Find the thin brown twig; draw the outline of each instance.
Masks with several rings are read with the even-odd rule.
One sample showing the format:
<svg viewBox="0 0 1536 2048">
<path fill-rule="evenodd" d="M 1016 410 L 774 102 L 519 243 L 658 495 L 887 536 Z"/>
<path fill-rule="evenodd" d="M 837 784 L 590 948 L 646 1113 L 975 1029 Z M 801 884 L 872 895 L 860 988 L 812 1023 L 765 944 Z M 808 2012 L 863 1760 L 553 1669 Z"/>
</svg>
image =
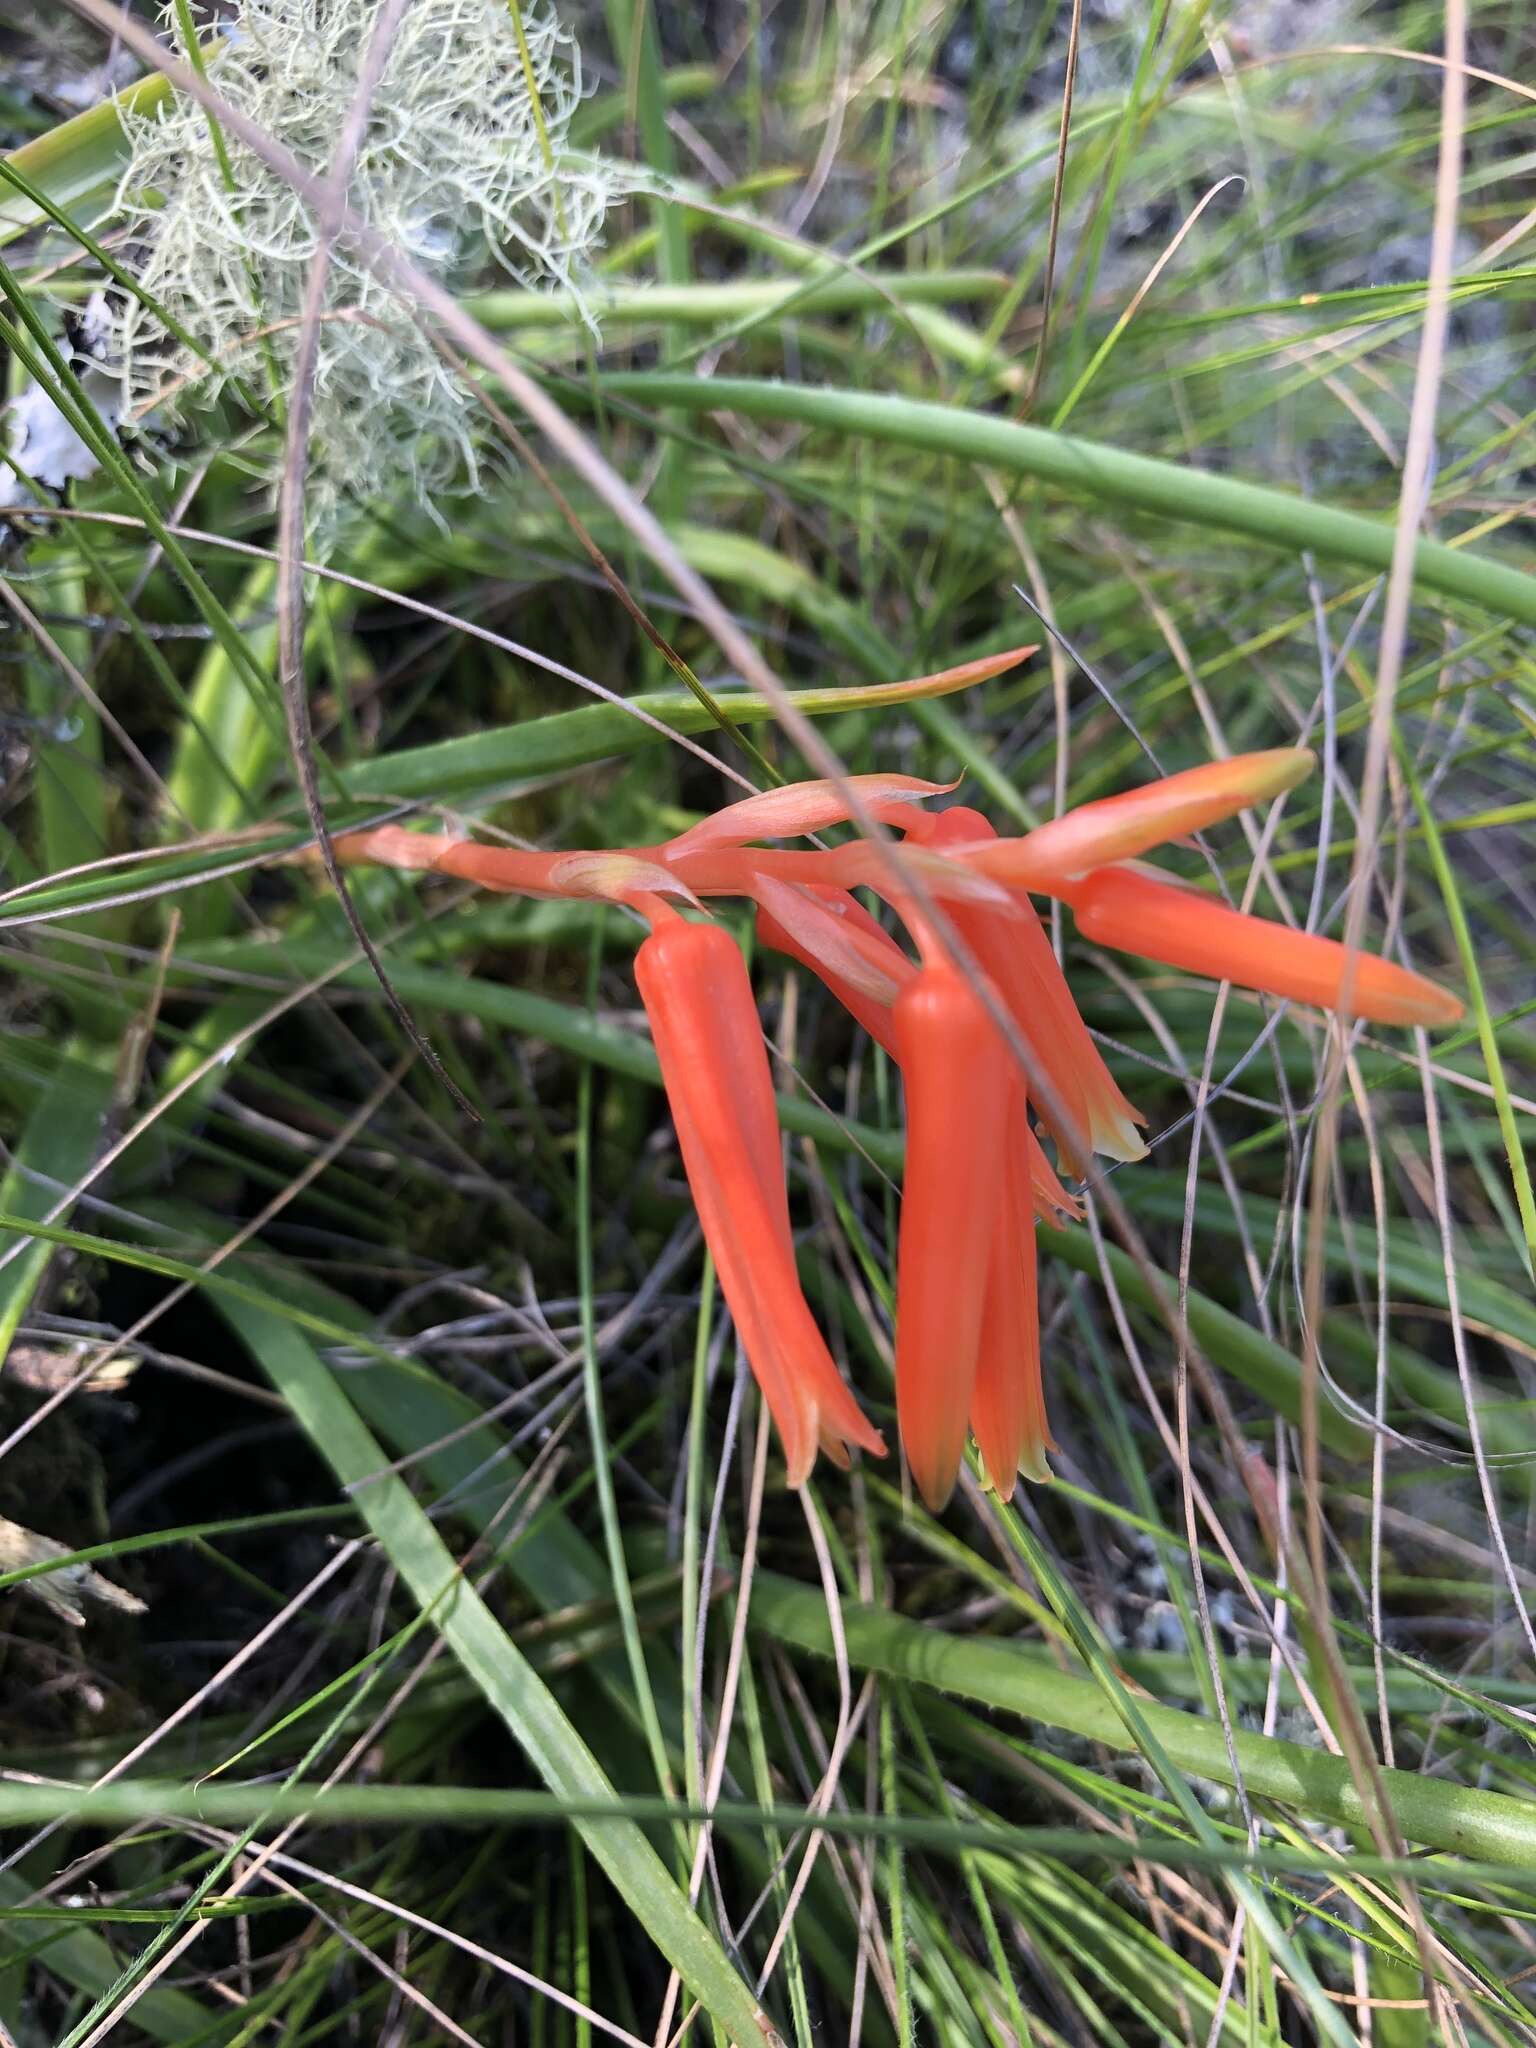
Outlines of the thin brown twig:
<svg viewBox="0 0 1536 2048">
<path fill-rule="evenodd" d="M 1395 728 L 1394 713 L 1407 638 L 1415 550 L 1432 472 L 1438 391 L 1448 332 L 1465 116 L 1466 0 L 1447 0 L 1439 149 L 1426 302 L 1402 472 L 1392 558 L 1387 581 L 1344 935 L 1346 955 L 1338 1009 L 1347 1018 L 1378 860 L 1384 794 Z M 1304 1282 L 1305 1321 L 1301 1387 L 1302 1478 L 1305 1507 L 1305 1552 L 1292 1565 L 1326 1670 L 1343 1745 L 1379 1854 L 1395 1858 L 1402 1854 L 1401 1836 L 1359 1702 L 1347 1678 L 1329 1604 L 1324 1534 L 1319 1411 L 1325 1222 L 1337 1155 L 1339 1119 L 1349 1031 L 1342 1021 L 1335 1023 L 1314 1131 Z M 1403 1884 L 1428 1993 L 1438 2001 L 1430 1935 L 1415 1886 Z"/>
</svg>

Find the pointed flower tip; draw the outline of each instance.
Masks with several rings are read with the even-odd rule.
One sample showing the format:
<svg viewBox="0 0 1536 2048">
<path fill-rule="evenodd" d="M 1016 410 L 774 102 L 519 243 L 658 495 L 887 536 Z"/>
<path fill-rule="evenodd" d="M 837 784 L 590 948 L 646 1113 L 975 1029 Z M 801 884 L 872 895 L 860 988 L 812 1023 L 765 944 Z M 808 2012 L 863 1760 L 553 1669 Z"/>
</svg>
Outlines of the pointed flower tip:
<svg viewBox="0 0 1536 2048">
<path fill-rule="evenodd" d="M 1094 1151 L 1120 1163 L 1133 1163 L 1147 1157 L 1149 1149 L 1138 1126 L 1146 1124 L 1146 1117 L 1128 1106 L 1123 1109 L 1117 1107 L 1090 1116 L 1090 1128 Z"/>
<path fill-rule="evenodd" d="M 804 1485 L 811 1476 L 818 1449 L 841 1470 L 847 1472 L 851 1466 L 851 1451 L 856 1448 L 876 1457 L 885 1457 L 887 1449 L 883 1436 L 852 1403 L 857 1419 L 857 1428 L 846 1427 L 848 1417 L 840 1412 L 838 1419 L 831 1418 L 824 1412 L 818 1413 L 816 1434 L 806 1445 L 794 1464 L 786 1466 L 786 1482 L 792 1489 Z"/>
<path fill-rule="evenodd" d="M 893 693 L 901 691 L 909 695 L 928 695 L 947 694 L 988 681 L 1018 666 L 1039 652 L 1039 643 L 1031 643 L 987 655 L 907 683 L 883 686 Z"/>
<path fill-rule="evenodd" d="M 953 1493 L 958 1476 L 958 1465 L 936 1464 L 932 1461 L 914 1462 L 909 1451 L 908 1462 L 914 1483 L 926 1509 L 936 1516 L 945 1510 Z"/>
<path fill-rule="evenodd" d="M 1026 1444 L 1021 1454 L 1019 1468 L 1020 1475 L 1032 1483 L 1041 1484 L 1050 1482 L 1054 1475 L 1045 1455 L 1043 1446 L 1036 1444 Z"/>
<path fill-rule="evenodd" d="M 1310 772 L 1315 760 L 1310 748 L 1282 748 L 1212 760 L 1135 789 L 1087 803 L 1021 837 L 969 855 L 972 864 L 1019 888 L 1053 887 L 1055 881 L 1084 875 L 1109 864 L 1131 860 L 1155 847 L 1199 831 L 1294 788 Z"/>
<path fill-rule="evenodd" d="M 1410 977 L 1419 986 L 1399 999 L 1400 1017 L 1397 1021 L 1426 1028 L 1448 1028 L 1462 1021 L 1465 1015 L 1465 1005 L 1453 992 L 1421 976 Z"/>
<path fill-rule="evenodd" d="M 1309 747 L 1292 747 L 1261 751 L 1233 757 L 1225 764 L 1233 773 L 1233 788 L 1246 791 L 1245 801 L 1251 804 L 1268 800 L 1294 789 L 1311 774 L 1316 766 L 1316 755 Z"/>
<path fill-rule="evenodd" d="M 1033 1484 L 1050 1483 L 1054 1475 L 1045 1455 L 1044 1447 L 1040 1443 L 1026 1441 L 1020 1448 L 1016 1469 L 994 1473 L 983 1456 L 982 1465 L 982 1483 L 987 1490 L 993 1493 L 1001 1504 L 1006 1504 L 1011 1498 L 1019 1477 Z"/>
</svg>

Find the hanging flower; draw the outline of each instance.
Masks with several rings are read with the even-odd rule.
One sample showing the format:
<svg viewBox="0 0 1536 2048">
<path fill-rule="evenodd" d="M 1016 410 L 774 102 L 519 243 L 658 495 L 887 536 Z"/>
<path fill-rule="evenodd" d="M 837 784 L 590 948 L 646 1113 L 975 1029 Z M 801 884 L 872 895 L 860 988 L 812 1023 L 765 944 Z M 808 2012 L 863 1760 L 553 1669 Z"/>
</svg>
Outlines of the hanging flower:
<svg viewBox="0 0 1536 2048">
<path fill-rule="evenodd" d="M 865 1418 L 839 1374 L 803 1296 L 795 1266 L 776 1108 L 767 1055 L 745 961 L 736 941 L 718 925 L 688 922 L 653 898 L 654 927 L 636 954 L 636 979 L 646 1008 L 694 1199 L 738 1333 L 778 1429 L 792 1486 L 808 1477 L 819 1445 L 846 1466 L 848 1444 L 884 1454 L 884 1440 Z"/>
<path fill-rule="evenodd" d="M 386 827 L 337 840 L 342 859 L 451 873 L 501 891 L 622 901 L 650 922 L 635 965 L 699 1218 L 742 1344 L 781 1437 L 791 1485 L 805 1481 L 819 1446 L 843 1464 L 850 1448 L 885 1449 L 838 1373 L 798 1284 L 768 1059 L 742 952 L 721 926 L 684 917 L 676 904 L 732 895 L 754 902 L 760 941 L 807 965 L 901 1068 L 906 1093 L 906 1169 L 897 1263 L 896 1386 L 901 1442 L 922 1498 L 937 1510 L 953 1489 L 969 1434 L 975 1436 L 987 1482 L 1006 1493 L 1019 1473 L 1042 1479 L 1050 1441 L 1041 1381 L 1034 1219 L 1080 1213 L 1030 1125 L 1032 1108 L 1068 1171 L 1085 1173 L 1091 1152 L 1126 1161 L 1144 1155 L 1140 1116 L 1120 1092 L 1091 1040 L 1029 898 L 1040 893 L 1069 903 L 1085 938 L 1175 967 L 1386 1024 L 1450 1025 L 1462 1012 L 1454 995 L 1398 965 L 1242 912 L 1141 864 L 1145 852 L 1295 787 L 1314 763 L 1306 749 L 1285 749 L 1225 759 L 1080 808 L 1026 835 L 1002 839 L 975 810 L 921 808 L 947 787 L 891 774 L 802 783 L 747 798 L 659 846 L 590 853 L 525 853 Z M 855 809 L 904 835 L 899 846 L 857 840 L 829 849 L 765 848 L 755 842 L 804 835 L 849 821 Z M 903 921 L 917 949 L 912 957 L 851 893 L 871 888 Z M 1043 1097 L 1032 1105 L 1011 1039 L 1025 1047 Z"/>
</svg>

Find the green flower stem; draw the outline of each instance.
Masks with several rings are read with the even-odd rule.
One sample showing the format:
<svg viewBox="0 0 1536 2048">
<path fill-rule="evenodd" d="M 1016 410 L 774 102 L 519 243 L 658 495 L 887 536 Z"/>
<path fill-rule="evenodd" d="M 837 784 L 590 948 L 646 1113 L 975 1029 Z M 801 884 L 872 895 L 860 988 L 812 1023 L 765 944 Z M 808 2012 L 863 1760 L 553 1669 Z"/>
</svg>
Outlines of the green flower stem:
<svg viewBox="0 0 1536 2048">
<path fill-rule="evenodd" d="M 569 291 L 497 290 L 466 301 L 467 310 L 493 331 L 563 328 L 591 319 L 602 329 L 615 322 L 640 322 L 667 325 L 707 325 L 742 316 L 770 316 L 781 307 L 796 317 L 888 308 L 892 305 L 950 304 L 996 297 L 1007 282 L 996 270 L 965 269 L 834 275 L 813 279 L 765 279 L 679 285 L 635 283 L 600 285 L 579 294 Z"/>
<path fill-rule="evenodd" d="M 682 411 L 734 412 L 755 419 L 789 420 L 849 437 L 881 441 L 972 461 L 1088 496 L 1275 545 L 1386 572 L 1394 541 L 1392 524 L 1270 488 L 974 411 L 894 396 L 737 378 L 701 379 L 658 372 L 609 373 L 601 381 L 602 394 Z M 1415 578 L 1420 588 L 1463 600 L 1522 624 L 1536 626 L 1536 578 L 1471 552 L 1421 540 L 1416 551 Z"/>
<path fill-rule="evenodd" d="M 849 1658 L 855 1669 L 922 1684 L 1124 1751 L 1132 1747 L 1123 1719 L 1095 1682 L 1045 1666 L 995 1638 L 961 1637 L 875 1609 L 844 1602 L 841 1611 Z M 1536 1808 L 1522 1800 L 1400 1770 L 1383 1770 L 1383 1781 L 1405 1838 L 1426 1847 L 1536 1869 Z M 1236 1730 L 1235 1749 L 1249 1793 L 1353 1828 L 1367 1819 L 1346 1760 L 1282 1740 Z M 755 1631 L 780 1644 L 832 1656 L 833 1642 L 823 1593 L 761 1570 L 754 1583 L 751 1623 Z M 1226 1785 L 1234 1783 L 1222 1728 L 1212 1720 L 1139 1698 L 1137 1708 L 1170 1759 L 1181 1769 Z"/>
</svg>

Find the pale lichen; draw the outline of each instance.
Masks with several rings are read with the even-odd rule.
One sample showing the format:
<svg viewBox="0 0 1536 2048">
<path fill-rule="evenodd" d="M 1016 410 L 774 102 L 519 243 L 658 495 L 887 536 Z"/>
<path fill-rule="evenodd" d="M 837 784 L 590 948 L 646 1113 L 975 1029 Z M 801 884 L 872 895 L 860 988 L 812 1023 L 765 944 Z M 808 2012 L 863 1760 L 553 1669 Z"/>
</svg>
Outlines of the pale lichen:
<svg viewBox="0 0 1536 2048">
<path fill-rule="evenodd" d="M 426 273 L 455 288 L 471 284 L 494 263 L 522 286 L 577 287 L 625 170 L 570 149 L 567 131 L 583 90 L 578 46 L 546 5 L 520 0 L 527 62 L 520 51 L 508 0 L 416 0 L 401 19 L 376 91 L 348 193 L 352 211 Z M 309 207 L 230 132 L 215 136 L 203 108 L 179 94 L 150 116 L 121 109 L 132 152 L 117 199 L 142 252 L 137 282 L 170 320 L 131 296 L 118 303 L 116 351 L 127 411 L 211 402 L 232 382 L 283 409 L 317 229 Z M 312 525 L 328 532 L 345 502 L 406 494 L 431 508 L 439 493 L 475 487 L 477 431 L 472 396 L 395 291 L 381 285 L 344 241 L 334 249 L 314 383 L 310 497 Z M 217 92 L 318 175 L 326 173 L 352 101 L 378 0 L 246 0 L 208 63 Z M 198 342 L 213 368 L 175 338 L 176 325 Z"/>
</svg>

